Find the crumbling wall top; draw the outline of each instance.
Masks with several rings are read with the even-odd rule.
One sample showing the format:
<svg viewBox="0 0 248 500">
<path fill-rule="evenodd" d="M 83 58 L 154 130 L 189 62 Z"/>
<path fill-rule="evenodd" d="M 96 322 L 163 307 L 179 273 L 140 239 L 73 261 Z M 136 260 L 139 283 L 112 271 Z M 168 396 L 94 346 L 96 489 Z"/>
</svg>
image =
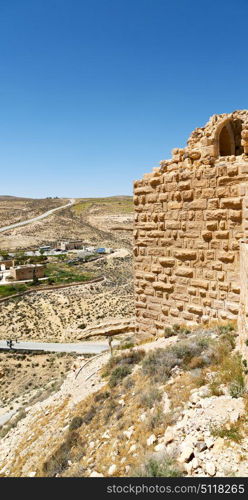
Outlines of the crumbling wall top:
<svg viewBox="0 0 248 500">
<path fill-rule="evenodd" d="M 174 163 L 184 162 L 188 166 L 192 165 L 195 161 L 209 164 L 214 163 L 216 159 L 223 156 L 227 157 L 244 155 L 248 155 L 248 110 L 238 110 L 231 113 L 218 114 L 212 115 L 205 126 L 196 128 L 191 134 L 188 140 L 186 148 L 176 148 L 172 150 L 172 159 L 160 162 L 163 171 L 167 165 Z"/>
</svg>

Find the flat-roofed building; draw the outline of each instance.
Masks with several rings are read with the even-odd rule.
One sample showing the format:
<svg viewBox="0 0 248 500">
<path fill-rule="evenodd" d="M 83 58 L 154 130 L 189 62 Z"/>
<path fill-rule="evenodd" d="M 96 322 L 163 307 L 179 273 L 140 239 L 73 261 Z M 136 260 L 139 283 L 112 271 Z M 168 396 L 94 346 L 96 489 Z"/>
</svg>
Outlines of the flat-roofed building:
<svg viewBox="0 0 248 500">
<path fill-rule="evenodd" d="M 83 241 L 81 240 L 63 240 L 59 242 L 58 248 L 59 248 L 62 250 L 68 250 L 79 249 L 82 247 L 83 243 Z"/>
<path fill-rule="evenodd" d="M 4 260 L 1 260 L 0 263 L 0 268 L 3 272 L 3 270 L 7 270 L 14 266 L 14 260 L 12 259 L 8 259 Z"/>
<path fill-rule="evenodd" d="M 45 266 L 41 264 L 30 264 L 28 265 L 22 265 L 10 268 L 10 276 L 16 281 L 27 280 L 31 280 L 35 278 L 44 278 Z"/>
</svg>

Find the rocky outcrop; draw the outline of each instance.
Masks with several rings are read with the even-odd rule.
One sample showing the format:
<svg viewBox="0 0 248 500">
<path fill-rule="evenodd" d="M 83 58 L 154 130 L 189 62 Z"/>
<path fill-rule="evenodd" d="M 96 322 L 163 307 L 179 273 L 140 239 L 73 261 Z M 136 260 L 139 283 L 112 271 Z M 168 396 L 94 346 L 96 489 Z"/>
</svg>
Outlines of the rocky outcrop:
<svg viewBox="0 0 248 500">
<path fill-rule="evenodd" d="M 78 330 L 78 340 L 84 340 L 95 337 L 102 336 L 106 336 L 110 337 L 118 334 L 125 333 L 133 333 L 135 330 L 135 318 L 134 317 L 130 318 L 119 319 L 111 318 L 103 322 L 90 325 L 89 327 L 84 329 L 82 334 L 79 334 L 80 330 Z"/>
</svg>

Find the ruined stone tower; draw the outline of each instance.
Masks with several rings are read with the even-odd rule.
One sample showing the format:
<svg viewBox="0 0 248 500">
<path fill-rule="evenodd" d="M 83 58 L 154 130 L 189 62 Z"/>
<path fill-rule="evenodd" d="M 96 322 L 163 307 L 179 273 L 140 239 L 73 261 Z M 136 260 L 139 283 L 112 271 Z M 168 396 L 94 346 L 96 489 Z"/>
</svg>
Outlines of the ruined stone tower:
<svg viewBox="0 0 248 500">
<path fill-rule="evenodd" d="M 140 332 L 152 334 L 163 332 L 165 327 L 177 323 L 191 326 L 212 321 L 237 319 L 240 306 L 240 245 L 248 236 L 248 110 L 240 110 L 230 114 L 214 115 L 204 127 L 195 129 L 191 135 L 185 149 L 173 149 L 172 159 L 161 162 L 161 166 L 134 183 L 135 226 L 134 231 L 134 258 L 136 310 L 137 327 Z"/>
</svg>

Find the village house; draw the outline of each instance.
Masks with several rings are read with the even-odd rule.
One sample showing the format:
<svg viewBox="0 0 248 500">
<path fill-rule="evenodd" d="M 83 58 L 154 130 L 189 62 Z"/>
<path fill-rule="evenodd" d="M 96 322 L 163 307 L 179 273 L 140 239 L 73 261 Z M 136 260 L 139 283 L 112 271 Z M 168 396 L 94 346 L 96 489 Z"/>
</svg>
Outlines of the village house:
<svg viewBox="0 0 248 500">
<path fill-rule="evenodd" d="M 60 248 L 62 250 L 68 250 L 79 249 L 82 247 L 83 243 L 83 241 L 81 240 L 63 240 L 58 243 L 58 248 Z"/>
<path fill-rule="evenodd" d="M 28 265 L 22 265 L 10 268 L 10 276 L 11 276 L 13 280 L 17 281 L 26 280 L 31 280 L 35 278 L 44 278 L 45 266 L 41 264 L 30 264 Z"/>
<path fill-rule="evenodd" d="M 0 270 L 2 271 L 7 270 L 14 266 L 14 260 L 12 259 L 9 259 L 5 260 L 0 260 Z"/>
</svg>

